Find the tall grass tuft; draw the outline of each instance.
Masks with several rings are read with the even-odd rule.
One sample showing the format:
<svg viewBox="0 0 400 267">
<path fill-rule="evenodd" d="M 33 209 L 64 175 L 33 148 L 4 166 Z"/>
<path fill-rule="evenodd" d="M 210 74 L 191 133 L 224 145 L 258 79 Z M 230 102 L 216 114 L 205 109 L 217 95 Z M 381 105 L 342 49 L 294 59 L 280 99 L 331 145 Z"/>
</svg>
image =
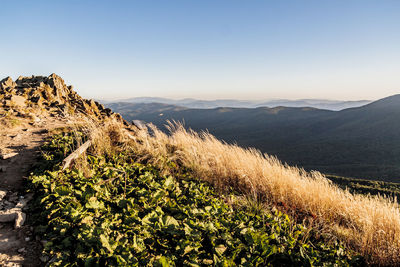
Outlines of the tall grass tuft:
<svg viewBox="0 0 400 267">
<path fill-rule="evenodd" d="M 92 138 L 96 140 L 99 151 L 106 151 L 115 144 L 115 139 L 127 149 L 133 149 L 144 160 L 168 171 L 168 161 L 174 161 L 177 165 L 190 169 L 196 177 L 209 182 L 222 191 L 234 190 L 265 205 L 279 207 L 316 227 L 324 234 L 337 238 L 367 258 L 371 264 L 384 265 L 400 265 L 400 210 L 396 200 L 390 199 L 383 196 L 357 195 L 341 189 L 335 185 L 318 172 L 307 172 L 302 169 L 284 164 L 275 157 L 270 156 L 252 148 L 245 149 L 235 145 L 225 143 L 206 132 L 198 133 L 186 129 L 180 124 L 174 123 L 169 126 L 170 134 L 165 134 L 154 126 L 150 125 L 148 129 L 136 129 L 134 133 L 129 133 L 118 123 L 111 123 L 106 127 L 94 127 Z"/>
</svg>

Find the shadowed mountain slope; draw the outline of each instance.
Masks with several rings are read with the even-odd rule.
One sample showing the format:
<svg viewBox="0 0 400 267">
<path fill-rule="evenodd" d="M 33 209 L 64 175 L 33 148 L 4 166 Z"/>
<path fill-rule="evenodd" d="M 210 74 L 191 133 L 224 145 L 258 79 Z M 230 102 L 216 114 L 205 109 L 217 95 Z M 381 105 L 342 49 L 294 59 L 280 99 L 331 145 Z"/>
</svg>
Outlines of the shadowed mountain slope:
<svg viewBox="0 0 400 267">
<path fill-rule="evenodd" d="M 285 107 L 248 109 L 238 108 L 192 109 L 170 105 L 152 103 L 148 104 L 114 103 L 107 105 L 128 120 L 138 119 L 153 123 L 163 129 L 167 120 L 184 121 L 186 126 L 196 130 L 205 130 L 228 142 L 236 142 L 240 145 L 256 147 L 264 152 L 275 155 L 280 159 L 290 164 L 295 164 L 302 167 L 340 175 L 390 181 L 400 181 L 400 95 L 395 95 L 371 103 L 361 107 L 347 109 L 340 111 L 331 111 L 312 108 L 289 108 Z"/>
<path fill-rule="evenodd" d="M 140 104 L 159 103 L 170 105 L 174 105 L 196 109 L 209 109 L 221 107 L 244 108 L 271 107 L 270 108 L 282 106 L 289 107 L 312 107 L 321 109 L 336 110 L 341 110 L 347 108 L 358 107 L 369 103 L 372 101 L 366 100 L 350 101 L 315 99 L 301 99 L 297 100 L 281 99 L 261 101 L 226 99 L 212 100 L 203 100 L 188 98 L 178 100 L 158 97 L 137 97 L 135 98 L 131 98 L 114 101 L 102 101 L 105 103 L 120 102 Z"/>
</svg>

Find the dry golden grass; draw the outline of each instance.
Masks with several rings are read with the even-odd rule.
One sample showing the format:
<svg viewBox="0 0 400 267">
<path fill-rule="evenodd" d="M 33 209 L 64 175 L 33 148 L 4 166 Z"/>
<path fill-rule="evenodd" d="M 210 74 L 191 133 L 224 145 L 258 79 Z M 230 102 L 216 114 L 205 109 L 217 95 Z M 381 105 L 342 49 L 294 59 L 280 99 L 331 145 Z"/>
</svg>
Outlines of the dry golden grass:
<svg viewBox="0 0 400 267">
<path fill-rule="evenodd" d="M 90 177 L 92 174 L 92 170 L 86 156 L 88 152 L 92 155 L 111 156 L 124 148 L 126 144 L 126 139 L 123 143 L 122 136 L 122 132 L 126 133 L 126 128 L 118 121 L 112 118 L 106 118 L 101 121 L 94 117 L 87 116 L 77 113 L 73 114 L 63 115 L 70 123 L 68 130 L 74 132 L 74 138 L 77 142 L 76 147 L 71 148 L 73 151 L 85 143 L 86 140 L 83 140 L 83 137 L 87 138 L 91 141 L 90 148 L 82 153 L 77 159 L 72 160 L 72 166 L 80 170 L 86 177 Z M 61 132 L 65 130 L 58 128 Z"/>
<path fill-rule="evenodd" d="M 370 260 L 371 264 L 386 265 L 400 265 L 400 209 L 396 201 L 381 197 L 352 194 L 337 187 L 318 172 L 308 173 L 301 169 L 282 164 L 278 159 L 262 153 L 255 149 L 244 149 L 237 146 L 224 143 L 207 133 L 200 134 L 186 130 L 179 124 L 170 127 L 170 135 L 165 134 L 153 126 L 148 129 L 136 129 L 135 133 L 131 134 L 123 128 L 121 124 L 113 122 L 109 122 L 100 127 L 91 125 L 91 137 L 98 153 L 111 153 L 113 146 L 123 144 L 138 153 L 145 160 L 167 170 L 167 162 L 172 160 L 181 166 L 189 168 L 195 176 L 209 182 L 219 189 L 224 191 L 233 190 L 237 191 L 267 205 L 276 205 L 284 208 L 293 214 L 302 214 L 302 218 L 311 218 L 314 224 L 323 232 L 331 234 Z"/>
</svg>

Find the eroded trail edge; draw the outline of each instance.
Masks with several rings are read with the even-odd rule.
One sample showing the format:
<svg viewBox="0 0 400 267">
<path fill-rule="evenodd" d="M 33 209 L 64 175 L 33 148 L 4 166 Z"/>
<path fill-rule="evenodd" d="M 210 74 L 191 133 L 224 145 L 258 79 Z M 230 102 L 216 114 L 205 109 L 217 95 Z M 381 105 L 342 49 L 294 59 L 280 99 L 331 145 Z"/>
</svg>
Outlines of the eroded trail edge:
<svg viewBox="0 0 400 267">
<path fill-rule="evenodd" d="M 42 247 L 40 238 L 33 235 L 33 228 L 26 222 L 29 222 L 29 212 L 27 204 L 34 195 L 25 193 L 24 180 L 29 176 L 29 172 L 36 162 L 40 153 L 40 147 L 46 138 L 53 129 L 63 126 L 66 123 L 58 119 L 38 119 L 34 122 L 27 123 L 23 122 L 17 127 L 0 129 L 0 220 L 0 266 L 40 266 L 45 259 L 41 259 L 41 255 Z"/>
</svg>

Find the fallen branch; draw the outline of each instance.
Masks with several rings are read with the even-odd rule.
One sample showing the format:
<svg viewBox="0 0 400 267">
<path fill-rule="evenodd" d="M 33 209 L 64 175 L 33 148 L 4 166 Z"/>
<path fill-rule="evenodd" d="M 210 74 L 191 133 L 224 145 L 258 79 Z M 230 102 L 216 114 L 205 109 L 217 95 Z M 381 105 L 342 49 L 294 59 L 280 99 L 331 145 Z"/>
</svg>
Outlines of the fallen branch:
<svg viewBox="0 0 400 267">
<path fill-rule="evenodd" d="M 63 166 L 62 170 L 64 170 L 70 166 L 71 162 L 77 158 L 89 148 L 91 144 L 91 140 L 88 140 L 82 145 L 68 156 L 68 157 L 63 160 Z"/>
</svg>

